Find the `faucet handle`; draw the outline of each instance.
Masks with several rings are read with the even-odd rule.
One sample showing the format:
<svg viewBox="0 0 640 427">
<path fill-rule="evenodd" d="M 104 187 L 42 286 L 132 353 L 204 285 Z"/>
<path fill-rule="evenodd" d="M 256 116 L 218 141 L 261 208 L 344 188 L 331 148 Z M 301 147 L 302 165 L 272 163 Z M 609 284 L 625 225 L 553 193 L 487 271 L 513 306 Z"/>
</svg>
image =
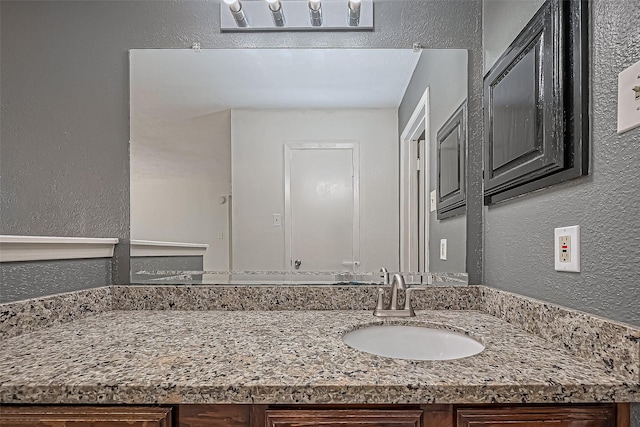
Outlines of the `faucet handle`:
<svg viewBox="0 0 640 427">
<path fill-rule="evenodd" d="M 413 317 L 415 314 L 413 307 L 411 303 L 411 297 L 413 293 L 415 290 L 419 290 L 420 288 L 407 287 L 405 291 L 405 301 L 404 310 L 408 310 L 409 312 L 409 316 Z"/>
<path fill-rule="evenodd" d="M 376 312 L 384 309 L 384 288 L 378 288 L 377 293 L 378 291 L 376 310 L 375 308 L 374 313 Z"/>
</svg>

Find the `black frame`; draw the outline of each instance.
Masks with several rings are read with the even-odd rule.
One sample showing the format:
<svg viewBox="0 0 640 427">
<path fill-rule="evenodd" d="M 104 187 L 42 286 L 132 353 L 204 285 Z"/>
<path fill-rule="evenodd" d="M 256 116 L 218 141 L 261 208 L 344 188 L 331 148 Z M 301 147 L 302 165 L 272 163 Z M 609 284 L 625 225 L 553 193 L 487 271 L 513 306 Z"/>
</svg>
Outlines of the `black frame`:
<svg viewBox="0 0 640 427">
<path fill-rule="evenodd" d="M 491 204 L 588 174 L 589 158 L 588 83 L 588 2 L 584 0 L 547 0 L 540 9 L 487 74 L 484 80 L 484 107 L 485 125 L 484 148 L 484 204 Z M 511 144 L 503 147 L 502 153 L 513 154 L 512 158 L 502 155 L 494 156 L 495 143 L 499 144 L 505 140 L 505 134 L 518 137 L 519 142 L 524 138 L 531 138 L 533 132 L 525 135 L 517 134 L 528 125 L 523 122 L 505 122 L 500 103 L 493 98 L 496 89 L 515 70 L 514 75 L 526 73 L 530 66 L 526 61 L 535 62 L 535 103 L 528 106 L 535 111 L 535 141 L 531 144 Z"/>
<path fill-rule="evenodd" d="M 437 183 L 436 187 L 437 193 L 437 219 L 441 220 L 465 213 L 466 211 L 466 168 L 467 146 L 467 102 L 465 100 L 444 124 L 437 133 Z M 452 168 L 457 168 L 457 182 L 453 189 L 449 189 L 443 194 L 442 187 L 443 182 L 442 178 L 444 170 L 449 170 Z M 452 135 L 454 139 L 456 154 L 454 163 L 450 164 L 443 163 L 443 150 L 451 148 L 446 148 L 445 144 L 450 144 Z"/>
</svg>

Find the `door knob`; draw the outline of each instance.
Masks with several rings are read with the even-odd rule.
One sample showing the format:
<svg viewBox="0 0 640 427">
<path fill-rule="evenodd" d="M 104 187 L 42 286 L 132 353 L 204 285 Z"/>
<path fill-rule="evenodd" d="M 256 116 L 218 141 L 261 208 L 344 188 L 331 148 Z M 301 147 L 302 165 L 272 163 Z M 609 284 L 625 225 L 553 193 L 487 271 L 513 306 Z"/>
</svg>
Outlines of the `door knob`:
<svg viewBox="0 0 640 427">
<path fill-rule="evenodd" d="M 296 259 L 294 262 L 295 269 L 299 269 L 301 265 L 301 263 L 302 263 L 300 259 Z"/>
</svg>

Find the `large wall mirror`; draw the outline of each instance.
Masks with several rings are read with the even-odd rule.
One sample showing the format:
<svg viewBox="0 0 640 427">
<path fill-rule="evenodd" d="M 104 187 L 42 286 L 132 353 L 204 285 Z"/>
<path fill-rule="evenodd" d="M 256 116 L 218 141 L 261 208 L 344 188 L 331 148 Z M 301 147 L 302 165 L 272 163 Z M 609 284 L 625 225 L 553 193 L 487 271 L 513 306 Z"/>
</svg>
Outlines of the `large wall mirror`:
<svg viewBox="0 0 640 427">
<path fill-rule="evenodd" d="M 380 267 L 415 274 L 411 280 L 425 282 L 432 272 L 463 278 L 466 270 L 466 213 L 439 220 L 431 198 L 437 182 L 436 134 L 467 98 L 467 50 L 450 49 L 236 49 L 184 50 L 140 49 L 130 51 L 131 252 L 132 283 L 159 281 L 212 283 L 247 282 L 329 282 L 378 281 Z"/>
</svg>

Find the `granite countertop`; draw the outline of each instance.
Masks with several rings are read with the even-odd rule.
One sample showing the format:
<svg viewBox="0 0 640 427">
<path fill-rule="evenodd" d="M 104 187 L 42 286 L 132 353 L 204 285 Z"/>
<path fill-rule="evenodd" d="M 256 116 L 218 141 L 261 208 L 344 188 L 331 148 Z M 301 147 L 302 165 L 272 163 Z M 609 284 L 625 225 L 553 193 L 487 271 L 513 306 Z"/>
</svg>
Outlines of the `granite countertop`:
<svg viewBox="0 0 640 427">
<path fill-rule="evenodd" d="M 614 372 L 607 372 L 602 365 L 579 357 L 542 338 L 491 315 L 476 310 L 418 310 L 416 318 L 378 320 L 365 310 L 297 311 L 242 311 L 114 310 L 4 339 L 0 349 L 0 402 L 9 403 L 419 403 L 564 402 L 640 401 L 640 383 Z M 462 331 L 483 342 L 487 349 L 475 356 L 451 361 L 413 361 L 384 358 L 352 349 L 341 341 L 343 334 L 360 326 L 383 323 L 422 324 Z"/>
</svg>

